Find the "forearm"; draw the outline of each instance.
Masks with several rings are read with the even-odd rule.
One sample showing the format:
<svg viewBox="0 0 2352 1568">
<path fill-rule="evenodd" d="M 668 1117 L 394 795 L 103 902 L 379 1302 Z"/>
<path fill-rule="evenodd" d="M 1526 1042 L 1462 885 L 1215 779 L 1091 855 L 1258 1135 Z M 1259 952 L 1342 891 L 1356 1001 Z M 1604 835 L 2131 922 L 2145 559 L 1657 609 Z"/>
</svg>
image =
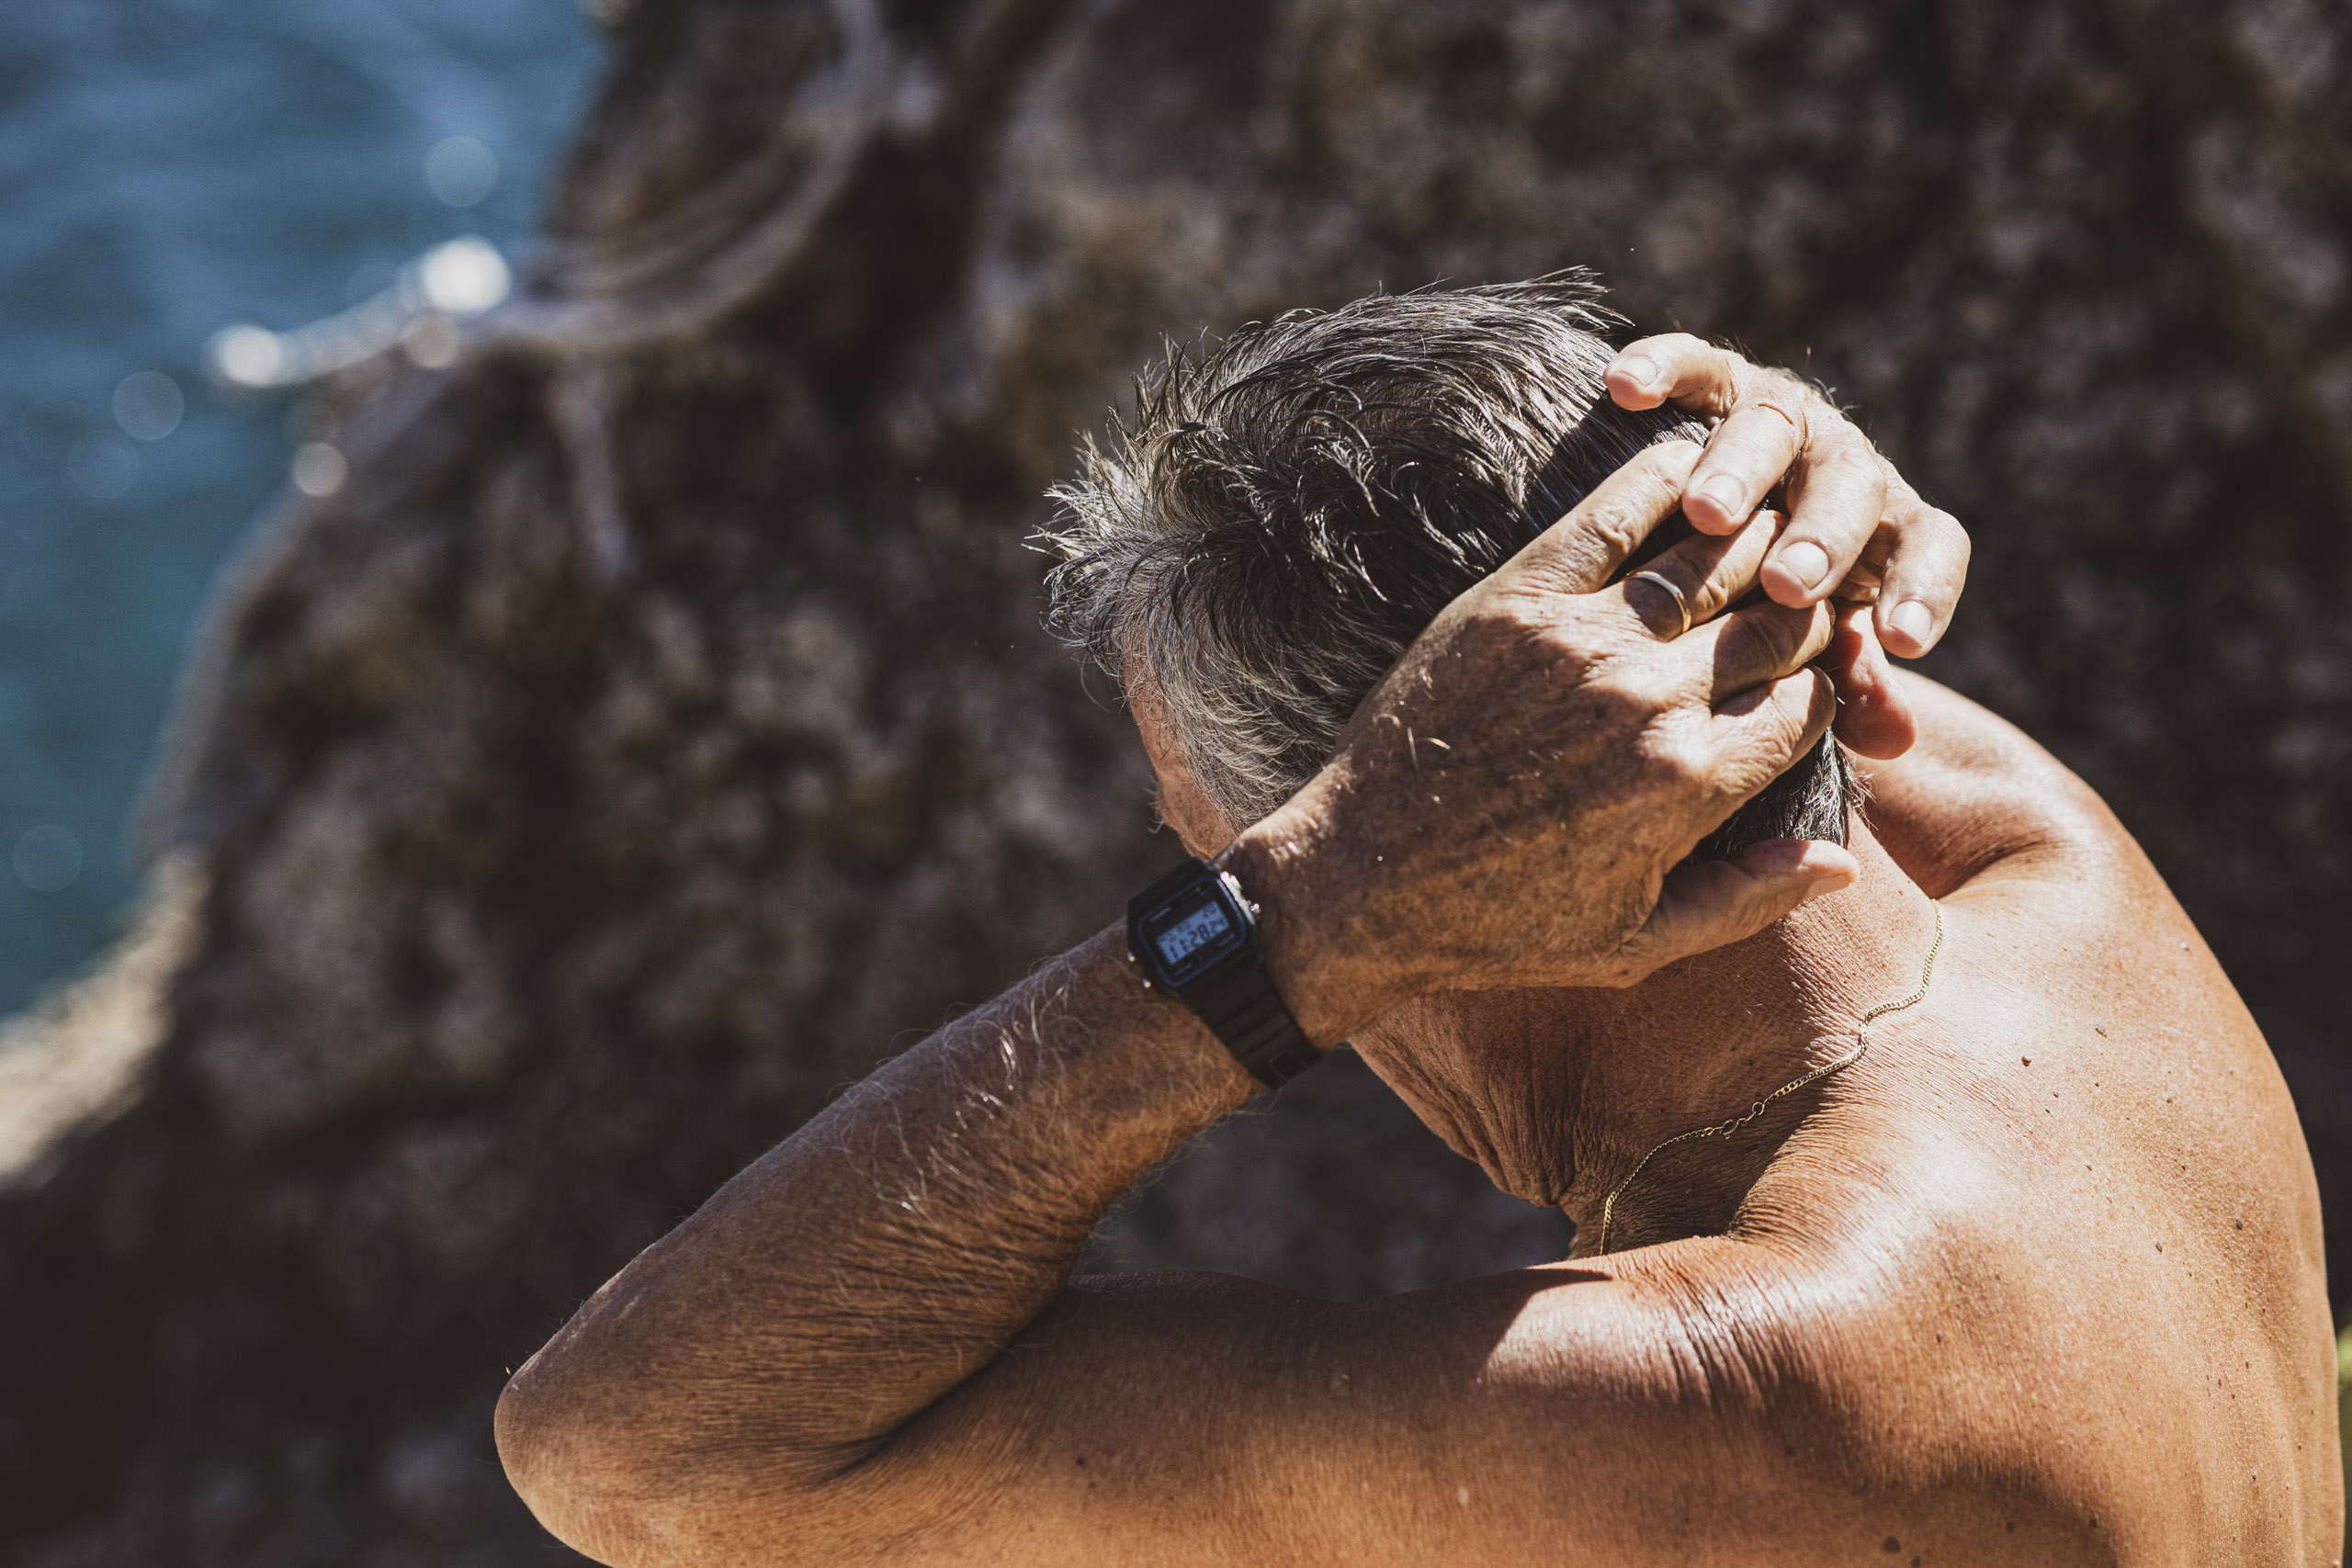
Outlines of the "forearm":
<svg viewBox="0 0 2352 1568">
<path fill-rule="evenodd" d="M 899 1427 L 984 1366 L 1053 1299 L 1101 1215 L 1144 1171 L 1251 1093 L 1255 1083 L 1182 1006 L 1138 985 L 1118 931 L 1107 931 L 884 1066 L 750 1168 L 608 1283 L 515 1378 L 500 1407 L 500 1450 L 525 1496 L 559 1534 L 592 1496 L 628 1496 L 632 1518 L 694 1499 L 725 1467 L 754 1463 L 769 1483 L 814 1486 L 873 1453 Z"/>
</svg>

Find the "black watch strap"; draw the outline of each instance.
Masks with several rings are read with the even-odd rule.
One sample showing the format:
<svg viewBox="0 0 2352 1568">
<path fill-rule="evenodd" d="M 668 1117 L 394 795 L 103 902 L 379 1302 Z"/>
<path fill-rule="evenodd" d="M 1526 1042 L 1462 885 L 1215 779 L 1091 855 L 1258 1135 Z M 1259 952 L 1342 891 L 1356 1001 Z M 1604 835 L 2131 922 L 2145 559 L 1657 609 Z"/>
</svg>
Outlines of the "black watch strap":
<svg viewBox="0 0 2352 1568">
<path fill-rule="evenodd" d="M 1320 1060 L 1273 984 L 1254 944 L 1237 958 L 1235 974 L 1206 978 L 1179 994 L 1241 1064 L 1267 1087 L 1279 1087 L 1302 1074 Z"/>
<path fill-rule="evenodd" d="M 1315 1065 L 1321 1056 L 1301 1030 L 1268 973 L 1258 938 L 1257 911 L 1231 877 L 1193 858 L 1131 898 L 1128 910 L 1129 953 L 1151 986 L 1169 990 L 1193 1010 L 1246 1069 L 1269 1088 L 1280 1087 Z M 1166 910 L 1212 899 L 1238 927 L 1229 951 L 1195 974 L 1175 975 L 1154 944 L 1154 917 Z"/>
</svg>

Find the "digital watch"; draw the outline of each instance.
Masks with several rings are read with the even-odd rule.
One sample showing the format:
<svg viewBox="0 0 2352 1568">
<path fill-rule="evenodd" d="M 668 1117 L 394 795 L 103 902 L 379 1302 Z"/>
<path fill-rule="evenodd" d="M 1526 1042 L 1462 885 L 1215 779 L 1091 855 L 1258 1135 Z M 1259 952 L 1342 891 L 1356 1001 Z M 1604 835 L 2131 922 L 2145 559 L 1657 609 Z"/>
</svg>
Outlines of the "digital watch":
<svg viewBox="0 0 2352 1568">
<path fill-rule="evenodd" d="M 1191 857 L 1128 901 L 1128 957 L 1142 971 L 1147 987 L 1168 990 L 1193 1010 L 1241 1064 L 1264 1085 L 1274 1089 L 1300 1075 L 1320 1059 L 1272 981 L 1258 942 L 1258 911 L 1231 875 Z"/>
</svg>

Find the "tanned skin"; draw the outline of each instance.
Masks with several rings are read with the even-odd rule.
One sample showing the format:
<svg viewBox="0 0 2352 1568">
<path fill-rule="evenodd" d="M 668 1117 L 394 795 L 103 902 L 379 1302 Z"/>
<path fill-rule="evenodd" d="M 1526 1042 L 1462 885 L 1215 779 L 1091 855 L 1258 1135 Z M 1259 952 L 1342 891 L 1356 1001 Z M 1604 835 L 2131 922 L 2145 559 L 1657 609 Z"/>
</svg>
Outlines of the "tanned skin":
<svg viewBox="0 0 2352 1568">
<path fill-rule="evenodd" d="M 2157 875 L 2093 795 L 2002 721 L 1926 682 L 1874 677 L 1920 745 L 1873 771 L 1878 801 L 1849 848 L 1788 843 L 1668 874 L 1691 845 L 1827 726 L 1829 686 L 1805 661 L 1884 629 L 1813 601 L 1746 606 L 1669 637 L 1607 570 L 1707 470 L 1690 449 L 1657 448 L 1439 619 L 1363 708 L 1332 765 L 1283 810 L 1235 836 L 1205 804 L 1138 687 L 1166 816 L 1266 906 L 1269 964 L 1312 1038 L 1349 1038 L 1420 1114 L 1506 1188 L 1578 1220 L 1579 1254 L 1562 1263 L 1369 1303 L 1334 1304 L 1215 1275 L 1069 1279 L 1098 1218 L 1148 1168 L 1256 1089 L 1182 1007 L 1140 987 L 1111 930 L 885 1066 L 753 1166 L 616 1277 L 515 1378 L 499 1409 L 500 1450 L 521 1494 L 563 1540 L 612 1563 L 1314 1563 L 2331 1562 L 2342 1525 L 2317 1198 L 2292 1109 L 2257 1032 Z M 1653 1161 L 1618 1206 L 1608 1256 L 1592 1256 L 1603 1196 L 1658 1139 L 1729 1115 L 1850 1044 L 1856 1015 L 1916 986 L 1935 927 L 1939 898 L 1947 934 L 1928 999 L 1879 1022 L 1861 1063 L 1782 1102 L 1737 1139 L 1686 1144 Z M 1711 615 L 1786 548 L 1770 517 L 1692 539 L 1663 558 Z"/>
</svg>

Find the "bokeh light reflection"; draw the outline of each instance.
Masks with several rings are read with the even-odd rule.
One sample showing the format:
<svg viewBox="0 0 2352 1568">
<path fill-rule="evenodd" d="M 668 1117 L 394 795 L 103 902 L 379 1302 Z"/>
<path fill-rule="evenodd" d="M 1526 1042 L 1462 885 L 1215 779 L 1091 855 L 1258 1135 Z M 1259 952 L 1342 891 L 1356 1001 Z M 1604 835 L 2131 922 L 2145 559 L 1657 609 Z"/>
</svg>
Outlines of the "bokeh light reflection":
<svg viewBox="0 0 2352 1568">
<path fill-rule="evenodd" d="M 67 477 L 83 494 L 94 500 L 111 501 L 127 494 L 136 479 L 140 464 L 139 452 L 130 441 L 110 431 L 92 431 L 75 440 L 65 455 Z"/>
<path fill-rule="evenodd" d="M 83 852 L 79 840 L 68 829 L 42 824 L 20 835 L 12 855 L 12 868 L 20 884 L 37 893 L 51 893 L 64 890 L 79 878 L 83 864 Z"/>
<path fill-rule="evenodd" d="M 497 186 L 498 163 L 492 150 L 481 141 L 468 136 L 453 136 L 436 142 L 427 153 L 424 166 L 425 184 L 437 199 L 453 208 L 470 208 L 483 201 Z"/>
<path fill-rule="evenodd" d="M 149 370 L 133 373 L 118 385 L 110 403 L 118 424 L 124 433 L 142 442 L 159 441 L 175 433 L 186 412 L 186 399 L 175 380 L 162 372 Z"/>
<path fill-rule="evenodd" d="M 305 495 L 322 499 L 337 493 L 343 487 L 348 476 L 348 462 L 337 447 L 322 440 L 305 443 L 295 452 L 290 469 L 291 482 Z"/>
</svg>

